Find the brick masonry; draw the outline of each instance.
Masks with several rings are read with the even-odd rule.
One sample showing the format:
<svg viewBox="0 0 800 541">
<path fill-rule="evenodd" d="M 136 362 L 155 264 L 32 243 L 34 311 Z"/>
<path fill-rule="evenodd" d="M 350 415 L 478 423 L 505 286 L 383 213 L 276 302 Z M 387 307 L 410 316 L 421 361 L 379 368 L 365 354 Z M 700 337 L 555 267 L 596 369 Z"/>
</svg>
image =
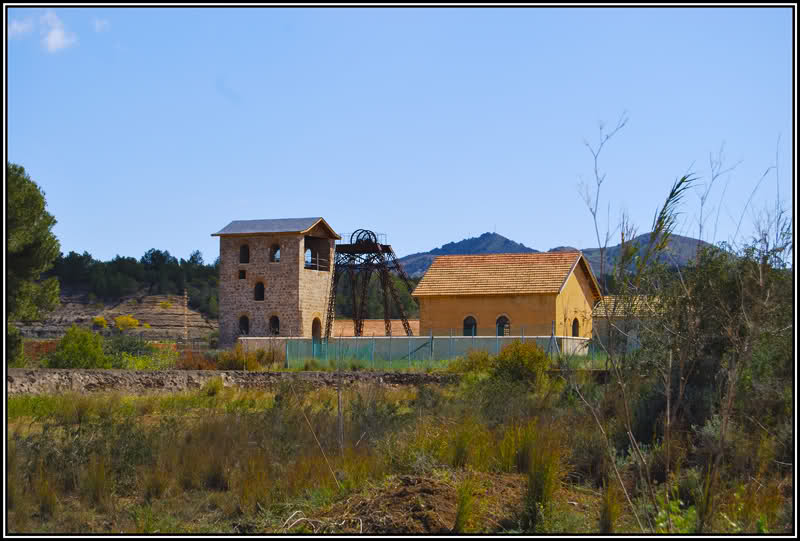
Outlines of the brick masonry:
<svg viewBox="0 0 800 541">
<path fill-rule="evenodd" d="M 272 316 L 279 317 L 279 336 L 312 337 L 313 318 L 319 318 L 321 327 L 324 327 L 329 291 L 332 278 L 332 263 L 329 271 L 304 269 L 304 234 L 287 234 L 262 234 L 227 236 L 220 236 L 220 272 L 219 295 L 220 323 L 220 346 L 227 347 L 233 345 L 239 333 L 239 318 L 246 315 L 249 321 L 249 336 L 270 336 L 269 322 Z M 263 301 L 256 301 L 254 296 L 255 286 L 260 282 L 264 284 L 265 293 Z M 270 248 L 276 244 L 280 246 L 280 262 L 270 262 Z M 240 263 L 240 247 L 245 244 L 249 246 L 249 263 Z M 329 247 L 327 260 L 331 263 L 334 258 L 334 239 L 326 239 Z M 309 232 L 310 236 L 328 236 L 322 227 Z M 239 279 L 239 271 L 245 271 L 245 279 Z"/>
</svg>

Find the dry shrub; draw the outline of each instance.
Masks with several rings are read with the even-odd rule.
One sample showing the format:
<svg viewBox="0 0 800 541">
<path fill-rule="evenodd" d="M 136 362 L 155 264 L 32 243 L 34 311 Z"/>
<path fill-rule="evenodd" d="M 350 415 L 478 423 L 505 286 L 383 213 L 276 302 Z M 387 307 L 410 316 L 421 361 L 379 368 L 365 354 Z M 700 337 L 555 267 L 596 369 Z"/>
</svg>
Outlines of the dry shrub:
<svg viewBox="0 0 800 541">
<path fill-rule="evenodd" d="M 555 494 L 565 473 L 564 457 L 566 453 L 560 432 L 552 427 L 538 425 L 533 432 L 533 441 L 528 470 L 528 482 L 526 492 L 524 496 L 524 507 L 522 515 L 523 526 L 526 531 L 541 532 L 552 514 Z"/>
<path fill-rule="evenodd" d="M 619 490 L 616 483 L 610 480 L 604 480 L 603 494 L 602 498 L 599 523 L 599 532 L 602 534 L 611 534 L 615 532 L 615 526 L 621 512 L 621 500 Z"/>
<path fill-rule="evenodd" d="M 57 500 L 56 492 L 51 482 L 49 473 L 45 467 L 44 462 L 40 460 L 32 484 L 34 501 L 39 512 L 43 518 L 52 516 L 56 510 Z"/>
<path fill-rule="evenodd" d="M 190 350 L 182 350 L 179 358 L 176 362 L 175 369 L 182 370 L 216 370 L 217 368 L 216 360 L 208 358 L 204 353 Z"/>
<path fill-rule="evenodd" d="M 143 475 L 144 481 L 144 495 L 145 501 L 149 503 L 153 499 L 161 498 L 164 494 L 169 484 L 169 475 L 165 469 L 160 466 L 156 466 L 156 467 L 148 471 Z"/>
<path fill-rule="evenodd" d="M 487 469 L 491 454 L 492 443 L 489 433 L 485 426 L 479 423 L 472 417 L 468 417 L 452 429 L 450 444 L 450 464 L 456 468 L 465 468 L 469 465 L 481 470 Z"/>
<path fill-rule="evenodd" d="M 244 468 L 240 471 L 237 486 L 238 507 L 240 512 L 244 514 L 251 514 L 257 511 L 260 505 L 263 509 L 269 503 L 271 487 L 269 476 L 269 456 L 261 453 L 249 456 L 244 463 Z"/>
<path fill-rule="evenodd" d="M 92 454 L 83 476 L 82 483 L 82 495 L 90 504 L 104 510 L 110 509 L 112 501 L 113 481 L 113 475 L 110 466 L 110 460 L 104 455 Z"/>
</svg>

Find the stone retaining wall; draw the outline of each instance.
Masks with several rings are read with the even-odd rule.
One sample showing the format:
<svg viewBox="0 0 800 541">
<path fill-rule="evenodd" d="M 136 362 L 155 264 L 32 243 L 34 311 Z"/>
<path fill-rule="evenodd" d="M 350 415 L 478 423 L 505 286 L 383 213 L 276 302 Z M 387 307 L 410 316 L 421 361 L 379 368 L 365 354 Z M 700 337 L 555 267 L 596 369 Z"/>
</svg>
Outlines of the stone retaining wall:
<svg viewBox="0 0 800 541">
<path fill-rule="evenodd" d="M 211 378 L 221 377 L 224 386 L 232 386 L 250 389 L 268 389 L 285 381 L 306 381 L 315 387 L 336 386 L 338 374 L 334 372 L 265 372 L 180 370 L 156 371 L 100 370 L 58 369 L 30 369 L 8 368 L 7 373 L 7 394 L 41 394 L 67 392 L 109 392 L 116 391 L 125 393 L 177 392 L 199 389 Z M 446 384 L 456 383 L 459 379 L 456 375 L 439 374 L 384 372 L 342 372 L 342 385 L 347 386 L 357 383 L 389 385 Z"/>
</svg>

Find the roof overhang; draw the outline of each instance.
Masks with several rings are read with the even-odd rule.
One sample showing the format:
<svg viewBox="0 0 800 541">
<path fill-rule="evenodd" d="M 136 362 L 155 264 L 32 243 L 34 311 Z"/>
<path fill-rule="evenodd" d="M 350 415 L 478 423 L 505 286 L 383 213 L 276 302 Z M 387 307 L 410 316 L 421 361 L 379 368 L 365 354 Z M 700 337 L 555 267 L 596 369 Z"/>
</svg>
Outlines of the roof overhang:
<svg viewBox="0 0 800 541">
<path fill-rule="evenodd" d="M 306 234 L 319 225 L 323 226 L 329 233 L 331 238 L 338 240 L 341 240 L 341 236 L 336 233 L 332 228 L 321 216 L 320 218 L 304 229 L 277 231 L 248 232 L 236 233 L 223 233 L 219 232 L 210 234 L 211 236 L 228 237 L 242 237 L 265 236 L 288 235 Z"/>
</svg>

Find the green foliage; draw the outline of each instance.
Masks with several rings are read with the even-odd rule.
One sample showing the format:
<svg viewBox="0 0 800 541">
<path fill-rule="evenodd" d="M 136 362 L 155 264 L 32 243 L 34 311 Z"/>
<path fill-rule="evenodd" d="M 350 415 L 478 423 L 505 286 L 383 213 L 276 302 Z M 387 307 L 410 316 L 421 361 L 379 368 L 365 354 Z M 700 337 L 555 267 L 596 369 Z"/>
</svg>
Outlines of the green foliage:
<svg viewBox="0 0 800 541">
<path fill-rule="evenodd" d="M 216 396 L 222 391 L 223 387 L 223 382 L 221 377 L 215 377 L 208 380 L 203 386 L 200 393 L 210 396 Z"/>
<path fill-rule="evenodd" d="M 549 366 L 549 360 L 543 350 L 534 342 L 523 343 L 517 339 L 513 342 L 503 347 L 495 359 L 493 370 L 494 377 L 511 381 L 524 381 L 538 387 L 545 385 L 547 381 L 546 371 Z"/>
<path fill-rule="evenodd" d="M 487 351 L 481 350 L 472 350 L 467 353 L 466 357 L 460 357 L 450 362 L 447 367 L 447 372 L 460 373 L 478 373 L 489 372 L 493 364 L 493 359 Z"/>
<path fill-rule="evenodd" d="M 7 335 L 6 348 L 7 362 L 9 366 L 24 366 L 25 362 L 23 344 L 23 338 L 18 328 L 9 322 L 7 325 Z"/>
<path fill-rule="evenodd" d="M 461 534 L 467 532 L 467 527 L 475 508 L 473 492 L 475 488 L 472 480 L 468 478 L 461 483 L 458 488 L 458 503 L 455 521 L 452 532 Z"/>
<path fill-rule="evenodd" d="M 67 331 L 58 344 L 55 351 L 46 358 L 46 365 L 50 368 L 111 368 L 111 363 L 104 353 L 104 341 L 102 336 L 87 329 L 81 328 L 74 324 Z"/>
<path fill-rule="evenodd" d="M 675 486 L 673 487 L 668 504 L 666 501 L 666 496 L 660 491 L 655 495 L 658 503 L 658 510 L 656 518 L 656 533 L 680 533 L 682 534 L 693 533 L 697 522 L 697 514 L 694 506 L 685 507 L 679 497 Z"/>
<path fill-rule="evenodd" d="M 57 220 L 45 210 L 46 204 L 44 194 L 39 187 L 27 174 L 22 166 L 7 162 L 6 241 L 6 309 L 8 329 L 6 351 L 7 359 L 16 359 L 20 354 L 21 342 L 12 330 L 11 322 L 37 320 L 59 304 L 59 284 L 56 278 L 40 279 L 45 272 L 50 269 L 59 253 L 59 242 L 51 231 Z"/>
</svg>

